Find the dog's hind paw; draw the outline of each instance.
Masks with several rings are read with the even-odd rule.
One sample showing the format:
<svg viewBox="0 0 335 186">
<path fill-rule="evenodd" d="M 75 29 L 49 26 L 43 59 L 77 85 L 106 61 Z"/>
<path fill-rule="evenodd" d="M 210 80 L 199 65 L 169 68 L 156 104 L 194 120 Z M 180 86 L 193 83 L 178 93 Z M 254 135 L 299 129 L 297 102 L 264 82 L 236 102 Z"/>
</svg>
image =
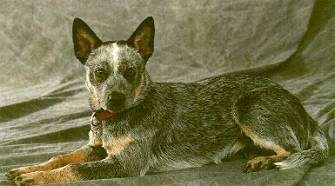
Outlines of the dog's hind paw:
<svg viewBox="0 0 335 186">
<path fill-rule="evenodd" d="M 248 161 L 242 168 L 243 172 L 245 172 L 245 173 L 258 171 L 266 169 L 270 169 L 275 167 L 273 163 L 274 163 L 273 158 L 265 156 L 258 156 L 260 157 L 255 157 L 255 158 Z"/>
</svg>

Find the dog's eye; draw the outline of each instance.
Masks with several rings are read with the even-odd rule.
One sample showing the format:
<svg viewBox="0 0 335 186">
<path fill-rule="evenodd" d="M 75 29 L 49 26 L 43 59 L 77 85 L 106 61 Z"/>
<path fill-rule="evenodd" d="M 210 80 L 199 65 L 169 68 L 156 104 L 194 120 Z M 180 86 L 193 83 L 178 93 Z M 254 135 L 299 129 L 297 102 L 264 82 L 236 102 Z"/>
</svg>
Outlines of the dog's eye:
<svg viewBox="0 0 335 186">
<path fill-rule="evenodd" d="M 129 68 L 125 70 L 123 74 L 124 78 L 129 81 L 131 81 L 129 82 L 133 81 L 135 74 L 135 69 L 131 68 Z"/>
<path fill-rule="evenodd" d="M 99 82 L 101 82 L 105 80 L 107 76 L 107 71 L 103 69 L 96 69 L 94 72 L 95 80 Z"/>
</svg>

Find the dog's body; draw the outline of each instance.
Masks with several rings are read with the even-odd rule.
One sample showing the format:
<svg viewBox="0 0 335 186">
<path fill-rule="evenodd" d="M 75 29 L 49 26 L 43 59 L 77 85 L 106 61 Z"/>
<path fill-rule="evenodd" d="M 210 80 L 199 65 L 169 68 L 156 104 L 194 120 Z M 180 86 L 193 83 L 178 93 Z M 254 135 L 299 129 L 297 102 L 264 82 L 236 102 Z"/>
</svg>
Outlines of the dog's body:
<svg viewBox="0 0 335 186">
<path fill-rule="evenodd" d="M 245 75 L 231 74 L 222 75 L 187 84 L 181 83 L 155 83 L 151 81 L 149 76 L 145 69 L 145 65 L 153 51 L 154 26 L 152 18 L 147 18 L 127 41 L 102 42 L 85 23 L 78 19 L 74 21 L 73 34 L 76 57 L 85 65 L 87 73 L 87 86 L 90 93 L 90 105 L 94 112 L 91 119 L 90 141 L 88 145 L 71 153 L 53 158 L 47 162 L 37 165 L 15 169 L 9 172 L 8 176 L 16 179 L 16 183 L 46 183 L 144 175 L 148 170 L 157 171 L 195 167 L 213 162 L 218 163 L 222 159 L 232 156 L 242 149 L 254 146 L 273 152 L 271 155 L 257 157 L 247 162 L 245 171 L 255 171 L 276 166 L 283 169 L 316 164 L 326 159 L 328 155 L 328 147 L 327 140 L 315 121 L 309 116 L 301 105 L 298 99 L 278 85 L 267 79 Z"/>
</svg>

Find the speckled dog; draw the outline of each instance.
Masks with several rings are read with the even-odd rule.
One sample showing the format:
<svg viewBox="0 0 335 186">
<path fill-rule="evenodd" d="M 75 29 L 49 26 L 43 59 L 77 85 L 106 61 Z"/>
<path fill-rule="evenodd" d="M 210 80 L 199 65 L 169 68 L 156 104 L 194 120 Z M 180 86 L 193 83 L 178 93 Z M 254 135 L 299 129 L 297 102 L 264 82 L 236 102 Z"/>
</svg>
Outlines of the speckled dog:
<svg viewBox="0 0 335 186">
<path fill-rule="evenodd" d="M 248 172 L 275 167 L 285 169 L 307 165 L 313 165 L 324 161 L 328 156 L 328 144 L 325 136 L 317 124 L 306 112 L 297 98 L 277 84 L 267 79 L 235 74 L 227 74 L 205 79 L 191 83 L 158 83 L 152 82 L 145 68 L 146 63 L 154 51 L 154 22 L 152 17 L 148 17 L 139 26 L 129 39 L 125 41 L 114 41 L 102 42 L 88 26 L 82 20 L 75 18 L 73 24 L 73 41 L 76 56 L 86 69 L 87 77 L 86 84 L 90 94 L 90 105 L 94 113 L 91 118 L 91 128 L 88 145 L 68 154 L 57 156 L 44 163 L 32 166 L 18 168 L 10 171 L 7 176 L 18 184 L 36 184 L 85 180 L 144 175 L 148 171 L 158 171 L 196 167 L 212 162 L 219 163 L 222 159 L 233 156 L 239 151 L 251 147 L 257 147 L 271 153 L 255 157 L 246 163 L 244 170 Z"/>
</svg>

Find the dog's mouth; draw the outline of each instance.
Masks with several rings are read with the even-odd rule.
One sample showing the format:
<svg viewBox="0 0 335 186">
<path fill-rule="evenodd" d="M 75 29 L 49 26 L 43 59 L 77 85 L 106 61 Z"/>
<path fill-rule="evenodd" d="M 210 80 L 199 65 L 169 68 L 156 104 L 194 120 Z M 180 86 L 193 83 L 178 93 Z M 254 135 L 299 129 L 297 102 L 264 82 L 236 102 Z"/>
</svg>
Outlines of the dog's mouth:
<svg viewBox="0 0 335 186">
<path fill-rule="evenodd" d="M 111 119 L 114 119 L 115 118 L 117 114 L 115 112 L 107 111 L 109 110 L 100 109 L 96 111 L 95 111 L 94 115 L 97 120 L 99 121 L 103 121 Z"/>
</svg>

